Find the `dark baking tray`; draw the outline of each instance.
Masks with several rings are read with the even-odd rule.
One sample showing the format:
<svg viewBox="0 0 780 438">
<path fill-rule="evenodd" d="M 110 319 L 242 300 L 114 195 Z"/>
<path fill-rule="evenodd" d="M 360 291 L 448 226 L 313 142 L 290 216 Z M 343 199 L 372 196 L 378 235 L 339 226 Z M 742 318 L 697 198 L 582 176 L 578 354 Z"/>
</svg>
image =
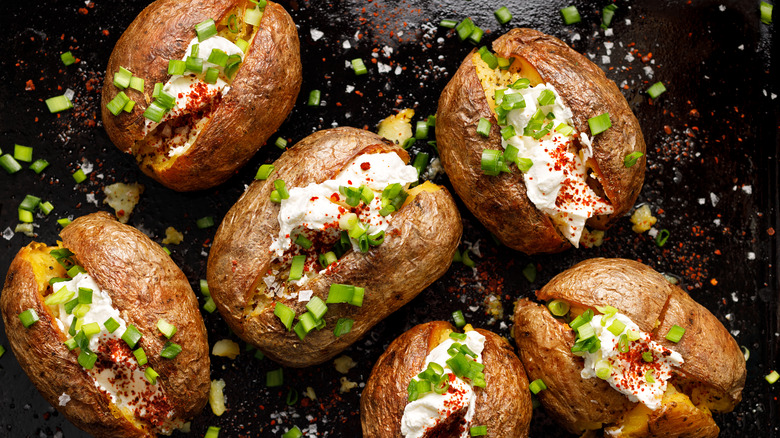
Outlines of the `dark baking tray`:
<svg viewBox="0 0 780 438">
<path fill-rule="evenodd" d="M 483 29 L 488 43 L 511 26 L 532 27 L 556 36 L 592 57 L 620 87 L 640 121 L 648 146 L 648 172 L 638 203 L 649 203 L 658 218 L 657 228 L 671 230 L 669 242 L 659 249 L 650 237 L 633 233 L 627 217 L 610 230 L 602 247 L 531 258 L 496 245 L 486 230 L 462 207 L 465 241 L 481 244 L 476 272 L 459 264 L 407 306 L 377 325 L 366 337 L 344 352 L 359 363 L 345 376 L 361 386 L 345 394 L 338 393 L 340 375 L 331 362 L 303 370 L 286 369 L 284 389 L 265 388 L 264 373 L 277 365 L 244 353 L 235 360 L 212 357 L 212 378 L 225 378 L 228 411 L 217 419 L 208 408 L 193 421 L 191 436 L 202 436 L 208 425 L 222 426 L 222 436 L 278 436 L 293 424 L 320 436 L 360 436 L 359 395 L 373 364 L 392 339 L 417 323 L 448 318 L 453 310 L 462 309 L 470 322 L 510 337 L 512 306 L 517 297 L 529 296 L 555 274 L 583 259 L 601 256 L 634 258 L 679 278 L 691 295 L 714 313 L 750 353 L 744 399 L 734 412 L 717 417 L 723 436 L 778 436 L 778 386 L 770 386 L 762 377 L 778 366 L 777 209 L 778 56 L 777 25 L 760 24 L 758 1 L 619 1 L 611 36 L 599 27 L 602 2 L 573 1 L 584 18 L 580 24 L 564 26 L 557 10 L 572 3 L 546 0 L 454 1 L 395 0 L 282 2 L 298 24 L 305 75 L 297 106 L 278 133 L 294 142 L 317 130 L 339 125 L 373 128 L 380 119 L 398 109 L 412 106 L 421 117 L 435 112 L 439 93 L 471 47 L 437 24 L 442 18 L 461 19 L 469 15 Z M 131 157 L 121 154 L 110 142 L 98 119 L 100 90 L 108 57 L 118 37 L 148 1 L 58 0 L 47 2 L 2 2 L 0 36 L 0 147 L 5 153 L 17 143 L 34 147 L 35 157 L 45 157 L 53 164 L 40 176 L 26 169 L 12 176 L 0 171 L 0 231 L 17 223 L 17 205 L 28 192 L 55 204 L 54 214 L 36 220 L 38 241 L 53 242 L 57 237 L 56 217 L 77 216 L 104 209 L 102 187 L 115 181 L 142 182 L 147 188 L 129 222 L 160 242 L 168 225 L 185 233 L 184 243 L 171 247 L 173 257 L 194 285 L 205 276 L 206 254 L 216 228 L 198 229 L 194 220 L 211 214 L 219 221 L 251 181 L 259 164 L 275 160 L 282 152 L 270 144 L 226 184 L 207 191 L 181 194 L 168 190 L 141 174 Z M 0 436 L 84 436 L 41 398 L 9 351 L 0 360 Z M 20 234 L 0 241 L 0 273 L 5 273 L 15 253 L 33 239 Z M 48 114 L 42 99 L 74 89 L 76 109 L 56 115 Z M 566 436 L 537 408 L 532 423 L 532 436 Z M 234 337 L 218 314 L 204 314 L 211 342 Z M 285 404 L 288 387 L 301 392 L 309 385 L 316 389 L 317 402 Z M 84 162 L 95 167 L 87 182 L 75 186 L 70 174 Z M 367 63 L 370 74 L 357 78 L 344 63 L 359 56 Z M 652 103 L 642 91 L 659 79 L 669 91 Z M 510 25 L 500 26 L 492 12 L 505 4 L 515 16 Z M 324 104 L 318 108 L 304 106 L 309 90 L 322 89 Z M 503 303 L 503 317 L 493 318 L 485 312 L 491 295 Z M 65 68 L 60 62 L 59 54 L 70 49 L 82 62 Z M 530 262 L 540 270 L 531 284 L 519 271 Z M 0 344 L 9 347 L 4 330 L 0 330 Z"/>
</svg>

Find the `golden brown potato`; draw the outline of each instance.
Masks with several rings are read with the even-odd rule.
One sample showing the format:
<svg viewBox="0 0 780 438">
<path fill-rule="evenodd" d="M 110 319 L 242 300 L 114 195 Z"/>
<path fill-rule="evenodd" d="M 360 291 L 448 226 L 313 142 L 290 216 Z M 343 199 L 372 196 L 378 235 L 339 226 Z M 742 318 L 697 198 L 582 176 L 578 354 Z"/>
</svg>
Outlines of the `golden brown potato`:
<svg viewBox="0 0 780 438">
<path fill-rule="evenodd" d="M 514 60 L 506 69 L 489 67 L 475 50 L 469 54 L 442 93 L 438 105 L 436 135 L 443 166 L 456 191 L 469 209 L 503 244 L 528 254 L 560 252 L 572 245 L 553 222 L 550 216 L 536 207 L 529 197 L 523 174 L 515 165 L 508 166 L 511 173 L 502 172 L 497 176 L 486 175 L 481 168 L 481 158 L 484 150 L 504 150 L 496 111 L 495 90 L 507 88 L 519 78 L 529 79 L 531 87 L 541 84 L 552 85 L 573 114 L 572 120 L 575 132 L 590 134 L 588 119 L 607 112 L 610 116 L 612 127 L 592 137 L 593 157 L 582 159 L 588 172 L 587 183 L 596 194 L 606 199 L 613 209 L 611 214 L 596 215 L 587 220 L 587 225 L 604 230 L 629 210 L 637 198 L 644 179 L 645 161 L 643 156 L 631 167 L 625 167 L 624 158 L 633 152 L 645 153 L 645 143 L 637 120 L 616 85 L 593 63 L 558 39 L 530 29 L 513 29 L 497 39 L 492 46 L 497 57 Z M 489 120 L 491 127 L 489 137 L 482 137 L 476 129 L 481 118 Z M 575 134 L 571 152 L 576 153 L 588 149 Z"/>
<path fill-rule="evenodd" d="M 298 34 L 294 22 L 280 5 L 268 1 L 258 26 L 253 26 L 245 22 L 246 11 L 256 5 L 248 0 L 187 1 L 157 0 L 142 11 L 119 39 L 109 60 L 102 98 L 102 119 L 109 137 L 121 151 L 133 154 L 144 172 L 164 185 L 178 191 L 200 190 L 220 184 L 247 162 L 281 124 L 292 109 L 302 81 Z M 206 83 L 199 81 L 188 107 L 179 112 L 174 111 L 158 125 L 146 125 L 152 122 L 143 115 L 154 99 L 155 83 L 166 83 L 172 76 L 168 74 L 169 60 L 182 60 L 191 40 L 196 37 L 195 25 L 210 18 L 215 21 L 219 35 L 234 43 L 240 40 L 248 42 L 243 61 L 233 75 L 219 74 L 229 84 L 230 90 L 223 94 L 207 94 L 202 89 Z M 114 85 L 114 76 L 121 68 L 127 69 L 135 76 L 144 80 L 143 93 L 129 88 L 123 90 Z M 123 111 L 116 117 L 110 110 L 109 104 L 121 91 L 136 103 L 130 112 Z M 211 53 L 199 53 L 198 57 L 206 61 Z"/>
<path fill-rule="evenodd" d="M 375 134 L 354 128 L 335 128 L 312 134 L 284 153 L 274 164 L 275 169 L 269 180 L 256 180 L 226 215 L 216 234 L 209 258 L 207 275 L 213 299 L 232 330 L 243 339 L 259 348 L 275 361 L 287 366 L 305 367 L 326 361 L 360 338 L 378 322 L 408 302 L 447 271 L 459 241 L 462 229 L 460 217 L 453 200 L 446 189 L 427 182 L 412 189 L 402 207 L 389 217 L 384 243 L 365 252 L 350 250 L 326 270 L 318 273 L 308 261 L 317 258 L 317 253 L 307 252 L 307 275 L 312 275 L 303 287 L 285 281 L 290 270 L 290 262 L 278 260 L 269 248 L 280 231 L 279 205 L 270 199 L 276 178 L 283 180 L 288 190 L 332 179 L 358 155 L 384 152 L 397 153 L 406 164 L 410 158 L 404 150 L 385 141 Z M 277 302 L 287 306 L 299 317 L 306 311 L 306 303 L 291 295 L 301 290 L 312 290 L 315 297 L 325 300 L 333 283 L 357 286 L 366 289 L 362 307 L 343 304 L 330 305 L 324 317 L 325 329 L 312 331 L 302 340 L 284 326 L 274 312 Z M 336 337 L 332 329 L 340 318 L 354 319 L 354 325 L 349 333 Z M 320 242 L 323 238 L 314 236 L 315 250 L 328 251 L 333 242 Z M 283 289 L 276 296 L 266 281 L 267 276 Z"/>
<path fill-rule="evenodd" d="M 641 403 L 634 403 L 600 378 L 582 378 L 583 358 L 573 354 L 571 349 L 575 342 L 575 333 L 565 319 L 554 317 L 548 309 L 524 299 L 517 302 L 514 333 L 521 359 L 530 380 L 542 379 L 547 387 L 537 395 L 548 414 L 574 434 L 603 428 L 611 437 L 715 437 L 719 431 L 711 413 L 730 412 L 740 400 L 746 373 L 745 360 L 735 340 L 715 317 L 678 287 L 672 285 L 660 274 L 638 262 L 622 259 L 592 259 L 580 263 L 555 277 L 536 294 L 538 298 L 545 301 L 562 300 L 570 304 L 568 319 L 581 314 L 588 308 L 599 314 L 597 307 L 611 306 L 630 319 L 655 342 L 680 354 L 685 362 L 675 368 L 659 407 L 653 410 Z M 675 343 L 665 338 L 673 324 L 686 330 L 680 341 Z"/>
<path fill-rule="evenodd" d="M 444 320 L 417 325 L 393 341 L 374 366 L 371 375 L 361 396 L 361 420 L 363 433 L 366 438 L 388 438 L 401 436 L 401 422 L 408 399 L 407 387 L 412 378 L 422 371 L 428 353 L 447 338 L 456 329 Z M 505 339 L 489 331 L 479 329 L 475 330 L 486 338 L 483 354 L 484 371 L 486 388 L 475 387 L 476 399 L 474 416 L 470 425 L 486 425 L 488 437 L 528 437 L 531 412 L 531 398 L 528 389 L 528 381 L 519 360 Z M 425 438 L 457 436 L 450 431 L 462 425 L 454 421 L 444 421 L 425 434 Z"/>
<path fill-rule="evenodd" d="M 209 384 L 209 360 L 206 333 L 195 296 L 185 276 L 160 246 L 132 227 L 118 223 L 110 214 L 100 212 L 76 219 L 61 232 L 62 243 L 56 247 L 34 242 L 19 251 L 12 263 L 6 278 L 0 305 L 11 348 L 23 368 L 45 399 L 77 426 L 98 437 L 132 437 L 155 436 L 163 423 L 176 427 L 201 411 L 207 401 Z M 142 348 L 148 359 L 147 367 L 137 366 L 130 347 L 120 340 L 100 340 L 96 365 L 90 372 L 79 364 L 80 349 L 69 350 L 64 342 L 73 338 L 56 323 L 61 307 L 45 305 L 44 300 L 60 289 L 49 284 L 50 279 L 68 277 L 66 270 L 50 252 L 65 248 L 73 252 L 72 260 L 81 266 L 110 298 L 112 305 L 127 324 L 133 324 L 142 335 L 135 348 Z M 151 397 L 140 404 L 147 409 L 147 415 L 136 417 L 126 405 L 113 402 L 109 393 L 96 387 L 94 371 L 107 369 L 129 375 L 135 369 L 152 369 L 159 374 L 156 385 L 144 385 L 141 398 Z M 156 327 L 160 318 L 177 328 L 170 341 L 181 346 L 181 352 L 171 359 L 160 356 L 168 341 Z M 32 308 L 40 319 L 26 329 L 18 315 Z M 132 366 L 118 365 L 109 358 L 108 351 L 113 355 L 132 362 Z M 168 412 L 172 412 L 169 422 L 164 421 Z"/>
</svg>

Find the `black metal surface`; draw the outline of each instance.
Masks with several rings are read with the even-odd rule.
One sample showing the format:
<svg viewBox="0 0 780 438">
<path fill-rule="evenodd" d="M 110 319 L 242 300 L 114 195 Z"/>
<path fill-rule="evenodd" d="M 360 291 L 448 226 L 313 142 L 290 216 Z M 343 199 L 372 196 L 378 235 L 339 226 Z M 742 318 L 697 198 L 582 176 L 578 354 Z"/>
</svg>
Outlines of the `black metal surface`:
<svg viewBox="0 0 780 438">
<path fill-rule="evenodd" d="M 758 1 L 619 1 L 611 37 L 598 27 L 602 2 L 573 1 L 583 16 L 582 23 L 565 27 L 557 10 L 570 3 L 555 1 L 382 0 L 317 2 L 301 1 L 282 2 L 298 24 L 305 75 L 297 106 L 278 133 L 294 143 L 316 130 L 337 126 L 374 127 L 380 119 L 398 109 L 413 107 L 420 118 L 435 112 L 439 93 L 471 47 L 435 24 L 442 18 L 472 17 L 489 42 L 510 27 L 497 24 L 492 11 L 506 4 L 514 15 L 511 26 L 536 28 L 558 37 L 593 58 L 621 88 L 640 121 L 648 146 L 648 173 L 639 202 L 649 203 L 658 218 L 657 228 L 672 231 L 667 245 L 658 249 L 650 237 L 633 233 L 627 217 L 610 230 L 602 247 L 529 258 L 496 245 L 485 230 L 460 204 L 465 227 L 463 241 L 481 243 L 476 272 L 459 264 L 407 306 L 378 325 L 368 336 L 344 352 L 359 363 L 345 377 L 362 385 L 368 378 L 372 365 L 390 341 L 417 323 L 448 318 L 453 310 L 463 309 L 469 321 L 509 337 L 513 301 L 531 294 L 554 275 L 582 259 L 599 256 L 618 256 L 641 260 L 660 271 L 678 276 L 694 297 L 716 315 L 750 353 L 744 399 L 734 412 L 716 417 L 724 436 L 778 436 L 778 389 L 762 377 L 778 366 L 778 321 L 777 208 L 778 56 L 777 25 L 760 24 Z M 0 149 L 7 153 L 17 143 L 34 147 L 34 158 L 45 157 L 53 164 L 40 176 L 27 169 L 10 176 L 0 170 L 0 230 L 17 225 L 17 206 L 28 192 L 55 204 L 52 215 L 36 218 L 38 241 L 55 242 L 59 228 L 55 219 L 104 209 L 102 187 L 115 181 L 142 182 L 147 188 L 129 222 L 160 242 L 168 225 L 185 233 L 184 243 L 169 249 L 194 286 L 205 276 L 206 253 L 216 228 L 197 229 L 195 219 L 212 214 L 218 222 L 249 184 L 259 164 L 275 160 L 282 152 L 269 144 L 227 184 L 208 191 L 185 194 L 170 191 L 141 174 L 131 157 L 121 154 L 110 142 L 99 121 L 99 92 L 109 54 L 121 33 L 148 1 L 59 1 L 47 2 L 3 2 L 0 59 Z M 222 426 L 222 436 L 278 436 L 292 424 L 324 436 L 360 436 L 359 388 L 339 394 L 339 375 L 331 362 L 304 370 L 286 369 L 284 389 L 265 388 L 265 372 L 277 366 L 244 353 L 235 360 L 212 356 L 212 377 L 225 379 L 228 411 L 217 419 L 208 408 L 193 421 L 191 436 L 201 436 L 209 425 Z M 41 398 L 9 351 L 0 360 L 0 436 L 84 436 Z M 69 88 L 75 90 L 75 110 L 51 116 L 42 101 Z M 33 239 L 18 234 L 0 241 L 0 273 L 5 273 L 15 253 Z M 537 408 L 532 425 L 532 436 L 566 436 Z M 204 314 L 211 342 L 233 337 L 218 314 Z M 302 392 L 309 385 L 317 392 L 316 402 L 286 406 L 287 387 Z M 642 91 L 660 79 L 669 91 L 652 103 Z M 69 174 L 87 162 L 95 168 L 86 182 L 76 185 Z M 367 63 L 370 75 L 358 77 L 344 63 L 359 56 Z M 316 108 L 304 106 L 309 90 L 322 89 L 323 106 Z M 503 304 L 503 317 L 492 318 L 486 313 L 491 295 Z M 519 271 L 530 262 L 541 270 L 532 284 Z M 59 54 L 70 49 L 81 62 L 65 68 Z M 7 336 L 1 330 L 0 344 L 8 348 Z"/>
</svg>

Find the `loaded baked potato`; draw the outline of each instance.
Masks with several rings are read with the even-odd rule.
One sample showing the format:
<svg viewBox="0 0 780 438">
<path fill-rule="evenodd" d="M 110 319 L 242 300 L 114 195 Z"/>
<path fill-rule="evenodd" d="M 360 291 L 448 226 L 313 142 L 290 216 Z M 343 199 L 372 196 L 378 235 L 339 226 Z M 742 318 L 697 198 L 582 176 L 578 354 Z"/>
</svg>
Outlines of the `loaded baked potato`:
<svg viewBox="0 0 780 438">
<path fill-rule="evenodd" d="M 466 326 L 466 333 L 458 333 L 448 322 L 438 321 L 415 326 L 393 341 L 376 363 L 361 396 L 361 419 L 363 434 L 368 438 L 413 437 L 460 437 L 479 436 L 516 438 L 528 436 L 532 407 L 527 378 L 520 362 L 505 339 L 491 332 Z"/>
<path fill-rule="evenodd" d="M 145 437 L 170 432 L 201 411 L 207 400 L 210 381 L 207 337 L 195 296 L 185 276 L 160 246 L 132 227 L 121 224 L 107 213 L 95 213 L 76 219 L 59 233 L 63 241 L 54 246 L 34 242 L 20 250 L 10 266 L 0 300 L 0 306 L 11 348 L 23 368 L 45 399 L 77 426 L 97 437 Z"/>
<path fill-rule="evenodd" d="M 462 229 L 459 213 L 447 190 L 428 181 L 416 186 L 420 170 L 408 165 L 409 156 L 403 149 L 370 132 L 353 128 L 335 128 L 312 134 L 284 153 L 273 165 L 259 170 L 273 170 L 264 180 L 256 180 L 226 215 L 216 234 L 209 257 L 207 275 L 212 297 L 231 329 L 240 337 L 258 348 L 275 361 L 287 366 L 303 367 L 324 362 L 357 340 L 378 322 L 408 302 L 447 271 L 460 238 Z"/>
<path fill-rule="evenodd" d="M 475 216 L 504 244 L 528 254 L 557 252 L 578 245 L 585 225 L 604 230 L 631 208 L 643 184 L 645 143 L 637 120 L 615 84 L 593 63 L 558 39 L 530 29 L 513 29 L 493 42 L 494 54 L 484 47 L 469 54 L 442 93 L 438 104 L 436 134 L 442 164 L 455 190 Z"/>
<path fill-rule="evenodd" d="M 302 81 L 297 30 L 291 18 L 281 6 L 273 2 L 242 0 L 192 1 L 158 0 L 143 10 L 119 39 L 109 60 L 102 98 L 102 119 L 109 137 L 121 151 L 133 154 L 144 172 L 164 185 L 178 191 L 200 190 L 220 184 L 247 162 L 281 124 L 292 109 Z"/>
<path fill-rule="evenodd" d="M 717 319 L 678 287 L 669 283 L 664 276 L 638 262 L 622 259 L 592 259 L 580 263 L 555 277 L 537 293 L 538 299 L 550 301 L 549 309 L 521 298 L 516 307 L 514 333 L 521 359 L 530 380 L 535 381 L 539 399 L 548 414 L 572 433 L 580 434 L 604 428 L 605 435 L 615 437 L 715 437 L 720 433 L 711 413 L 730 412 L 740 400 L 746 373 L 745 360 L 736 342 Z"/>
</svg>

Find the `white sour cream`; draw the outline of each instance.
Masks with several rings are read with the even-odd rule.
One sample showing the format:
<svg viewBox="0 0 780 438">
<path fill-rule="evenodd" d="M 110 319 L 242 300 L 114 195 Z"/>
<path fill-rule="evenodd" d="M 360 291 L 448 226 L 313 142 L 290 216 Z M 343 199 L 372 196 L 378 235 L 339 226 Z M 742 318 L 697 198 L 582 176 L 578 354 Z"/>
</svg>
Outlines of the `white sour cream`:
<svg viewBox="0 0 780 438">
<path fill-rule="evenodd" d="M 454 376 L 450 380 L 450 389 L 443 394 L 430 392 L 407 404 L 401 422 L 401 431 L 403 436 L 407 438 L 420 438 L 431 428 L 437 425 L 449 415 L 467 406 L 467 411 L 464 418 L 466 423 L 460 438 L 469 438 L 469 430 L 475 410 L 476 397 L 471 383 Z M 429 353 L 420 372 L 426 369 L 430 363 L 436 363 L 444 368 L 444 373 L 453 373 L 446 363 L 451 356 L 447 351 L 456 341 L 449 337 Z M 482 363 L 482 352 L 484 348 L 485 337 L 475 331 L 468 331 L 465 342 L 459 342 L 468 346 L 473 352 L 477 354 L 476 361 Z"/>
<path fill-rule="evenodd" d="M 672 376 L 674 367 L 679 367 L 684 361 L 680 354 L 653 341 L 648 333 L 641 332 L 636 324 L 623 314 L 618 313 L 613 316 L 597 315 L 593 317 L 589 324 L 593 327 L 602 347 L 594 353 L 584 353 L 585 365 L 580 377 L 587 379 L 596 377 L 596 367 L 600 360 L 608 360 L 611 370 L 610 375 L 606 380 L 613 388 L 627 396 L 630 401 L 642 403 L 652 410 L 658 409 L 667 386 L 667 382 Z M 618 349 L 618 340 L 621 334 L 625 334 L 629 329 L 641 334 L 637 341 L 629 342 L 629 352 L 621 353 Z M 625 324 L 625 329 L 616 336 L 608 329 L 615 319 Z M 652 352 L 653 362 L 645 362 L 642 357 L 642 352 Z M 652 371 L 653 383 L 648 382 L 645 375 L 648 371 Z"/>
<path fill-rule="evenodd" d="M 395 153 L 362 154 L 350 162 L 338 175 L 335 179 L 325 181 L 319 184 L 313 183 L 303 187 L 288 188 L 289 198 L 282 200 L 279 215 L 280 232 L 269 248 L 280 258 L 291 245 L 294 231 L 307 230 L 340 232 L 338 222 L 340 217 L 347 212 L 344 206 L 347 198 L 339 192 L 339 186 L 348 186 L 357 188 L 364 184 L 374 191 L 374 197 L 368 207 L 357 212 L 360 222 L 370 225 L 367 233 L 371 235 L 387 229 L 389 216 L 384 217 L 379 214 L 381 207 L 381 193 L 388 185 L 397 183 L 407 188 L 412 183 L 418 180 L 417 170 L 412 166 L 404 164 L 403 160 Z M 353 250 L 359 250 L 357 242 L 352 238 Z"/>
<path fill-rule="evenodd" d="M 526 107 L 512 110 L 507 114 L 507 123 L 513 126 L 517 135 L 502 141 L 504 149 L 511 144 L 519 149 L 518 157 L 531 159 L 533 166 L 523 175 L 529 198 L 539 210 L 548 215 L 565 238 L 577 248 L 587 219 L 594 216 L 613 213 L 613 209 L 609 202 L 597 195 L 586 183 L 587 169 L 585 165 L 588 158 L 593 156 L 591 140 L 585 133 L 580 133 L 579 137 L 584 148 L 577 154 L 572 144 L 573 136 L 565 136 L 553 130 L 539 140 L 522 134 L 537 109 L 553 114 L 553 129 L 563 123 L 573 127 L 572 113 L 552 85 L 540 84 L 535 87 L 517 90 L 509 88 L 505 90 L 505 95 L 520 94 L 524 97 Z M 554 92 L 555 99 L 552 105 L 540 106 L 537 99 L 544 90 Z"/>
</svg>

